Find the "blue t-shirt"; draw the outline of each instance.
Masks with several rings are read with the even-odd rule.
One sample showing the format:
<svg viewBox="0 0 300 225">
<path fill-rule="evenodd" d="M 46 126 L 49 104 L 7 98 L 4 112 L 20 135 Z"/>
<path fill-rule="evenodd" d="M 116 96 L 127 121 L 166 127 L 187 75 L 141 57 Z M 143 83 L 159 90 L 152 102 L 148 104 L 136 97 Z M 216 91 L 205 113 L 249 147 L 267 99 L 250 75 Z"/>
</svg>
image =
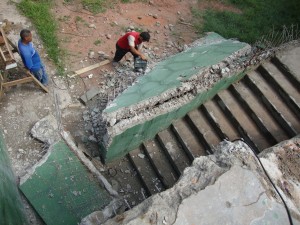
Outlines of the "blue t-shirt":
<svg viewBox="0 0 300 225">
<path fill-rule="evenodd" d="M 28 69 L 32 72 L 38 71 L 42 66 L 42 63 L 40 57 L 38 53 L 35 49 L 32 42 L 30 42 L 26 45 L 22 43 L 21 38 L 18 42 L 18 47 L 20 55 L 25 66 Z"/>
</svg>

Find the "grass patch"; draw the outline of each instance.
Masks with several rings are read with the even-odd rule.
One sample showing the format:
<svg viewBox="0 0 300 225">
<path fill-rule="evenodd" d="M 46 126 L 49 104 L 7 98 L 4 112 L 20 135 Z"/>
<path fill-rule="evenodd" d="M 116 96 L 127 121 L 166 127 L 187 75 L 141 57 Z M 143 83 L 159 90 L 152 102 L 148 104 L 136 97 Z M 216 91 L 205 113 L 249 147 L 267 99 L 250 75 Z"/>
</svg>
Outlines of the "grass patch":
<svg viewBox="0 0 300 225">
<path fill-rule="evenodd" d="M 94 41 L 94 45 L 98 46 L 99 45 L 101 44 L 101 40 L 97 39 L 98 40 Z"/>
<path fill-rule="evenodd" d="M 300 25 L 300 16 L 299 12 L 300 4 L 300 0 L 288 0 L 290 1 L 282 0 L 263 0 L 265 1 L 257 0 L 225 0 L 223 4 L 228 4 L 241 10 L 243 13 L 238 13 L 223 11 L 207 10 L 203 13 L 196 10 L 192 10 L 195 20 L 195 26 L 198 32 L 200 33 L 213 31 L 221 35 L 226 38 L 237 38 L 242 41 L 252 44 L 262 36 L 272 31 L 278 32 L 282 30 L 283 26 L 289 26 L 293 24 L 296 25 L 296 24 Z"/>
<path fill-rule="evenodd" d="M 120 3 L 118 2 L 125 3 L 144 2 L 144 3 L 148 1 L 146 0 L 81 0 L 81 2 L 84 8 L 94 14 L 102 13 L 106 11 L 106 9 L 110 8 L 114 8 L 115 4 Z M 65 0 L 63 1 L 68 2 L 72 1 L 74 0 Z"/>
<path fill-rule="evenodd" d="M 58 38 L 56 36 L 57 24 L 53 16 L 51 15 L 50 11 L 52 0 L 41 0 L 37 1 L 31 0 L 22 0 L 17 6 L 24 14 L 28 18 L 30 18 L 44 44 L 44 45 L 49 57 L 54 63 L 57 67 L 59 74 L 62 74 L 64 70 L 62 69 L 64 68 L 63 63 L 61 59 L 63 55 L 63 53 L 59 46 Z"/>
<path fill-rule="evenodd" d="M 83 3 L 84 8 L 91 12 L 95 14 L 105 12 L 106 0 L 82 0 L 82 5 Z"/>
<path fill-rule="evenodd" d="M 85 22 L 85 21 L 82 17 L 78 16 L 76 16 L 75 20 L 76 24 L 78 22 Z"/>
</svg>

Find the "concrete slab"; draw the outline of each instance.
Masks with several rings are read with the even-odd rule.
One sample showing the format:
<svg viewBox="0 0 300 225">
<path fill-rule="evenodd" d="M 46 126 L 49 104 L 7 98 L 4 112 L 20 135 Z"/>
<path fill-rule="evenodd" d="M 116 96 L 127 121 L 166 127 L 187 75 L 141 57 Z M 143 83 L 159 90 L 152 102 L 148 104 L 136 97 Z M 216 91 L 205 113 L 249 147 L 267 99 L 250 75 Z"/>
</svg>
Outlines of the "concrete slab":
<svg viewBox="0 0 300 225">
<path fill-rule="evenodd" d="M 148 225 L 155 224 L 166 225 L 170 224 L 191 225 L 195 224 L 208 225 L 217 225 L 221 224 L 236 225 L 254 225 L 268 224 L 273 225 L 290 224 L 286 210 L 280 198 L 266 176 L 256 158 L 248 145 L 241 141 L 232 142 L 224 141 L 216 148 L 214 155 L 204 156 L 195 159 L 192 166 L 185 169 L 183 174 L 177 183 L 172 188 L 150 197 L 141 204 L 126 212 L 112 219 L 108 220 L 102 224 L 109 225 Z M 287 141 L 283 142 L 262 152 L 259 157 L 262 163 L 285 202 L 289 210 L 294 225 L 300 225 L 300 187 L 299 189 L 300 173 L 298 167 L 300 158 L 298 156 L 300 152 L 300 135 Z M 92 220 L 97 217 L 97 212 L 83 219 L 81 225 L 97 225 Z"/>
<path fill-rule="evenodd" d="M 249 54 L 251 47 L 245 43 L 234 40 L 228 40 L 215 33 L 209 33 L 207 36 L 195 43 L 192 47 L 185 51 L 171 57 L 160 63 L 151 71 L 147 74 L 139 78 L 136 84 L 130 87 L 113 101 L 103 112 L 103 117 L 107 124 L 107 134 L 103 137 L 101 145 L 101 152 L 105 161 L 108 162 L 123 156 L 144 141 L 151 139 L 156 134 L 170 125 L 172 121 L 182 117 L 188 112 L 197 107 L 205 101 L 213 96 L 221 89 L 227 88 L 230 84 L 242 77 L 244 69 L 243 60 Z"/>
<path fill-rule="evenodd" d="M 93 87 L 80 97 L 80 99 L 82 102 L 82 103 L 86 104 L 87 102 L 98 94 L 99 94 L 100 90 L 99 88 Z"/>
<path fill-rule="evenodd" d="M 151 71 L 147 75 L 140 78 L 137 84 L 130 87 L 117 98 L 112 103 L 105 111 L 108 113 L 115 111 L 123 107 L 127 107 L 155 96 L 159 95 L 168 90 L 175 87 L 180 87 L 183 80 L 187 80 L 197 73 L 203 68 L 213 65 L 218 63 L 230 55 L 246 46 L 247 44 L 233 40 L 228 40 L 215 33 L 211 33 L 206 38 L 204 42 L 200 45 L 175 55 L 161 62 Z"/>
<path fill-rule="evenodd" d="M 291 71 L 294 76 L 300 81 L 300 73 L 299 69 L 300 55 L 300 47 L 295 47 L 295 48 L 288 50 L 290 51 L 285 51 L 281 53 L 278 57 L 282 63 L 284 63 Z"/>
<path fill-rule="evenodd" d="M 44 221 L 48 225 L 67 224 L 65 225 L 76 224 L 81 221 L 82 218 L 94 211 L 100 210 L 109 204 L 112 199 L 106 190 L 102 187 L 97 179 L 87 169 L 62 140 L 52 146 L 44 157 L 32 170 L 32 171 L 21 179 L 20 189 Z"/>
<path fill-rule="evenodd" d="M 218 178 L 215 184 L 207 187 L 206 189 L 184 200 L 179 207 L 177 217 L 174 225 L 183 225 L 200 224 L 204 225 L 221 224 L 257 224 L 264 224 L 268 220 L 268 224 L 277 225 L 288 224 L 289 222 L 284 206 L 280 204 L 273 199 L 269 199 L 262 184 L 252 171 L 234 165 L 230 170 Z M 198 207 L 190 207 L 196 205 Z"/>
</svg>

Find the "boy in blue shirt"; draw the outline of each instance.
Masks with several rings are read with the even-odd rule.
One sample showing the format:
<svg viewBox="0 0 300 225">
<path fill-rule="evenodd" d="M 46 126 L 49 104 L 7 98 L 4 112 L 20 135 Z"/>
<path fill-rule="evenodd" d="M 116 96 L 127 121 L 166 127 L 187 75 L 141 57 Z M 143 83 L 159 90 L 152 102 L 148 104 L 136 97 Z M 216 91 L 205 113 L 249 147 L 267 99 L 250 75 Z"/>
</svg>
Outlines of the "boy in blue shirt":
<svg viewBox="0 0 300 225">
<path fill-rule="evenodd" d="M 22 29 L 24 30 L 21 30 L 20 35 L 21 39 L 18 42 L 18 46 L 19 52 L 25 67 L 44 85 L 48 85 L 48 76 L 46 72 L 43 64 L 38 53 L 35 49 L 32 42 L 32 35 L 30 31 L 26 29 Z"/>
</svg>

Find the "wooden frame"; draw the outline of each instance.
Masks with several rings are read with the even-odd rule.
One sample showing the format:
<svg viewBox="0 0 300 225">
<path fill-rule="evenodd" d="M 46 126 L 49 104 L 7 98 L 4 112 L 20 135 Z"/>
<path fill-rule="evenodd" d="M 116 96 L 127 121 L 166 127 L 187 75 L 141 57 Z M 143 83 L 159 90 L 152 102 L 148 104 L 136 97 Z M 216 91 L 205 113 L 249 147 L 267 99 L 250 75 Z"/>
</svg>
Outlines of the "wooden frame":
<svg viewBox="0 0 300 225">
<path fill-rule="evenodd" d="M 7 88 L 21 84 L 32 82 L 33 82 L 44 91 L 47 93 L 49 92 L 47 88 L 35 78 L 33 74 L 32 74 L 28 71 L 26 71 L 26 73 L 27 77 L 26 77 L 11 81 L 5 81 L 2 74 L 0 72 L 0 96 L 1 98 L 4 93 L 5 89 L 7 89 Z"/>
<path fill-rule="evenodd" d="M 17 64 L 14 57 L 13 52 L 18 52 L 18 51 L 15 45 L 6 37 L 4 32 L 1 26 L 0 27 L 0 35 L 1 39 L 0 48 L 0 55 L 5 65 L 5 70 L 11 69 L 17 67 Z M 20 84 L 31 82 L 33 82 L 39 87 L 47 93 L 49 92 L 47 88 L 41 83 L 36 79 L 34 75 L 29 72 L 31 71 L 26 70 L 26 77 L 25 77 L 19 79 L 8 81 L 6 80 L 4 75 L 0 73 L 0 98 L 4 94 L 4 90 L 12 86 L 14 86 Z"/>
<path fill-rule="evenodd" d="M 16 47 L 11 45 L 12 43 L 8 41 L 7 37 L 6 37 L 2 27 L 0 27 L 0 36 L 2 37 L 1 39 L 0 48 L 0 52 L 1 58 L 2 58 L 4 62 L 6 67 L 5 66 L 6 71 L 8 69 L 17 67 L 16 61 L 15 61 L 12 49 L 13 49 Z"/>
</svg>

